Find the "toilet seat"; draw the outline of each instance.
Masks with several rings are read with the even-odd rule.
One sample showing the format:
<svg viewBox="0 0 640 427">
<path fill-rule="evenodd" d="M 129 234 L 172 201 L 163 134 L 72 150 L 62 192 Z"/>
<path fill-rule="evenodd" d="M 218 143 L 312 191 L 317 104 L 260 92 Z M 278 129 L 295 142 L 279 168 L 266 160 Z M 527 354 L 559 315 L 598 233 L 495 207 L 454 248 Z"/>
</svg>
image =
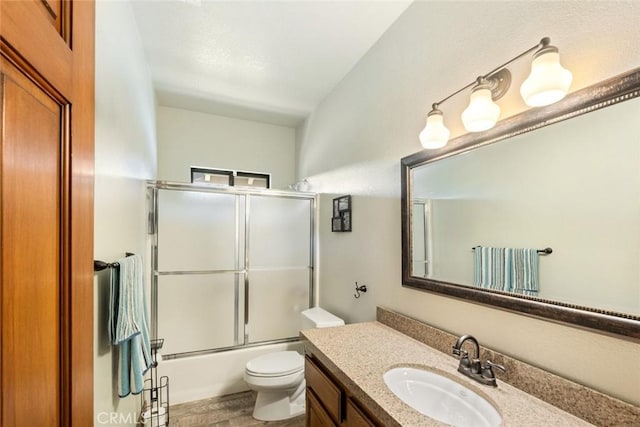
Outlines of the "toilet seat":
<svg viewBox="0 0 640 427">
<path fill-rule="evenodd" d="M 276 377 L 285 376 L 303 371 L 304 369 L 304 359 L 297 351 L 283 351 L 263 355 L 255 358 L 249 361 L 246 366 L 246 373 L 251 376 L 258 377 Z"/>
</svg>

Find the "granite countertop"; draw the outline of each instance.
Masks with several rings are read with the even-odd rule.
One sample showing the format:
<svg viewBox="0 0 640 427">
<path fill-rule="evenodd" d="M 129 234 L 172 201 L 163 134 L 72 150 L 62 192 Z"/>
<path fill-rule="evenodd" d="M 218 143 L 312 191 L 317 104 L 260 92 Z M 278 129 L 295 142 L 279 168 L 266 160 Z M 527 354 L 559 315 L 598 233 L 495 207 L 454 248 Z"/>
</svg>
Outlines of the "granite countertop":
<svg viewBox="0 0 640 427">
<path fill-rule="evenodd" d="M 403 402 L 389 390 L 383 380 L 383 374 L 392 367 L 409 366 L 431 370 L 455 380 L 471 389 L 494 405 L 502 417 L 502 426 L 589 426 L 590 424 L 500 380 L 498 372 L 498 388 L 482 385 L 457 372 L 458 360 L 417 341 L 379 322 L 368 322 L 328 328 L 303 330 L 300 334 L 305 341 L 305 350 L 317 357 L 353 394 L 360 401 L 387 426 L 442 426 L 446 424 L 424 416 Z"/>
</svg>

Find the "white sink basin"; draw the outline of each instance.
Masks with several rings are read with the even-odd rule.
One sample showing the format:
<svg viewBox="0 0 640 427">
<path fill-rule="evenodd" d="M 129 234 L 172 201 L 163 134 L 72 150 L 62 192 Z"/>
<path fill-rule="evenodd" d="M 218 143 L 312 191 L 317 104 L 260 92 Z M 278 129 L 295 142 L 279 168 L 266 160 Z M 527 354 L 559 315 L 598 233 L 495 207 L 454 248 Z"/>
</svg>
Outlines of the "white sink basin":
<svg viewBox="0 0 640 427">
<path fill-rule="evenodd" d="M 501 422 L 501 417 L 496 409 L 488 402 L 476 393 L 462 385 L 446 377 L 430 371 L 407 367 L 399 367 L 387 371 L 383 377 L 386 384 L 390 390 L 404 402 L 421 413 L 427 416 L 456 427 L 492 427 L 499 426 Z"/>
</svg>

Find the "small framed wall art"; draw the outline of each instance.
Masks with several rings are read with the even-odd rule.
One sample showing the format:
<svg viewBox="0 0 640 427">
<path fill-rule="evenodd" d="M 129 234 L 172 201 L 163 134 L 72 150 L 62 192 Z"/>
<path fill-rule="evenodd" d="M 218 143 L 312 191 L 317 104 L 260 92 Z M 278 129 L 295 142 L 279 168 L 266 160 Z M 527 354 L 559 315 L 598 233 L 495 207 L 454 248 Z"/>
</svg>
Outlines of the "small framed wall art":
<svg viewBox="0 0 640 427">
<path fill-rule="evenodd" d="M 351 204 L 351 196 L 349 195 L 333 198 L 333 216 L 331 222 L 332 232 L 348 232 L 352 231 Z"/>
</svg>

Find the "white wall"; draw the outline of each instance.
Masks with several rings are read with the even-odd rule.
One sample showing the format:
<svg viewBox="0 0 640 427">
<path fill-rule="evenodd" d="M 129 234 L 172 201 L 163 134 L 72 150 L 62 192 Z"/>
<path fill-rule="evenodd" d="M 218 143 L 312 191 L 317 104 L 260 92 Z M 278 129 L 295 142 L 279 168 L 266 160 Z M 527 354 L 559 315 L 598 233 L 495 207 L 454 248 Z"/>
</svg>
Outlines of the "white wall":
<svg viewBox="0 0 640 427">
<path fill-rule="evenodd" d="M 155 103 L 149 74 L 129 2 L 97 1 L 96 6 L 96 34 L 95 199 L 95 222 L 94 259 L 110 262 L 124 256 L 125 252 L 144 254 L 146 246 L 145 195 L 145 180 L 156 178 Z M 120 425 L 134 425 L 140 405 L 138 397 L 118 398 L 114 364 L 117 359 L 108 338 L 107 325 L 109 290 L 109 274 L 107 269 L 95 275 L 94 324 L 95 349 L 94 362 L 94 409 L 97 425 L 107 424 L 110 419 L 117 419 Z"/>
<path fill-rule="evenodd" d="M 573 91 L 638 66 L 640 4 L 633 2 L 580 2 L 578 8 L 576 2 L 416 2 L 410 7 L 325 100 L 299 130 L 298 177 L 308 177 L 313 191 L 322 192 L 320 218 L 320 304 L 350 322 L 374 319 L 376 305 L 383 305 L 456 334 L 471 333 L 487 346 L 633 403 L 640 404 L 640 370 L 628 370 L 629 360 L 640 360 L 640 345 L 637 341 L 539 320 L 449 298 L 401 287 L 400 186 L 400 158 L 421 149 L 417 138 L 432 103 L 444 97 L 547 36 L 560 48 L 563 64 L 574 72 Z M 342 194 L 353 194 L 353 233 L 330 233 L 331 197 Z M 519 82 L 513 81 L 516 87 L 500 104 L 508 117 L 524 108 L 517 98 Z M 455 117 L 465 107 L 453 101 L 443 106 L 450 127 L 456 131 Z M 352 297 L 355 280 L 368 285 L 369 292 L 357 300 Z"/>
<path fill-rule="evenodd" d="M 295 182 L 295 129 L 289 127 L 274 125 L 169 107 L 159 106 L 157 114 L 158 154 L 158 179 L 167 181 L 190 182 L 190 167 L 195 166 L 266 173 L 272 173 L 272 189 L 285 189 Z"/>
</svg>

